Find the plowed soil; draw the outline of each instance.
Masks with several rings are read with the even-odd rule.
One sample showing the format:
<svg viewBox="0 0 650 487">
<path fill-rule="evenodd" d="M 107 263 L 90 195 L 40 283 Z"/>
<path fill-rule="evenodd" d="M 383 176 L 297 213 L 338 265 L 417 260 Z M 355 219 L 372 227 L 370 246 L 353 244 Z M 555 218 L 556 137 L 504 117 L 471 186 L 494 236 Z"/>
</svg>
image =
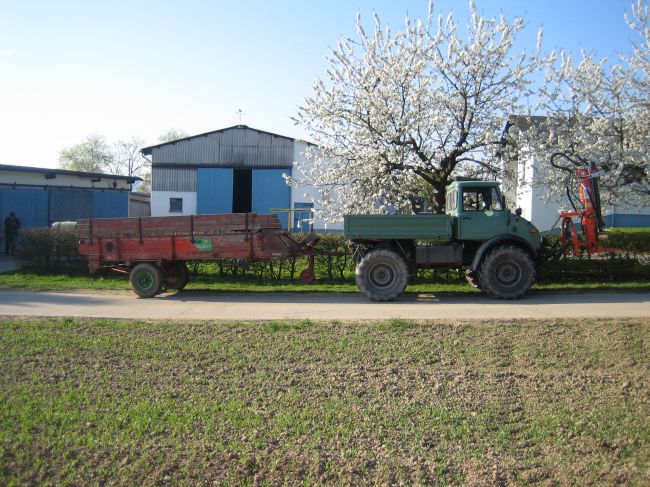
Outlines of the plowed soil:
<svg viewBox="0 0 650 487">
<path fill-rule="evenodd" d="M 224 484 L 276 485 L 280 484 L 485 485 L 650 485 L 650 320 L 577 320 L 444 323 L 394 320 L 370 324 L 331 322 L 157 323 L 63 320 L 51 321 L 6 321 L 0 325 L 0 484 L 103 485 Z"/>
</svg>

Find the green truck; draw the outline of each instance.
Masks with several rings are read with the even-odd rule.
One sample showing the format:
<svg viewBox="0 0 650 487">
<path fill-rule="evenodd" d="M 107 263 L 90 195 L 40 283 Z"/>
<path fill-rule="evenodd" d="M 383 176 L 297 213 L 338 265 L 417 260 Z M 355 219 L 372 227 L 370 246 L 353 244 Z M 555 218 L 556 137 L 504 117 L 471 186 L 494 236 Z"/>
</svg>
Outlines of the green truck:
<svg viewBox="0 0 650 487">
<path fill-rule="evenodd" d="M 344 222 L 344 231 L 357 260 L 356 283 L 361 292 L 374 301 L 386 301 L 394 299 L 404 291 L 409 278 L 418 268 L 447 267 L 463 269 L 468 282 L 496 299 L 516 299 L 522 297 L 534 283 L 537 264 L 542 262 L 544 247 L 541 235 L 537 228 L 521 216 L 521 211 L 510 212 L 506 207 L 497 182 L 458 179 L 446 188 L 446 214 L 388 215 L 346 215 Z"/>
</svg>

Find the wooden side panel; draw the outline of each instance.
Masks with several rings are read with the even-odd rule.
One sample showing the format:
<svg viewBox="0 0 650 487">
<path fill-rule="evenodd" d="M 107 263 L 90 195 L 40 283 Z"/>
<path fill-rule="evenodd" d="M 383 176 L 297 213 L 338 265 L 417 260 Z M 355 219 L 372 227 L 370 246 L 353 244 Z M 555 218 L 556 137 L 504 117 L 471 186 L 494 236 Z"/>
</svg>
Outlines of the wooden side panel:
<svg viewBox="0 0 650 487">
<path fill-rule="evenodd" d="M 277 215 L 235 214 L 214 215 L 99 219 L 80 220 L 77 225 L 79 252 L 88 258 L 90 271 L 94 272 L 99 266 L 121 264 L 128 265 L 140 261 L 152 261 L 160 263 L 175 260 L 209 260 L 226 258 L 267 259 L 278 256 L 297 255 L 300 251 L 299 245 L 282 229 Z"/>
</svg>

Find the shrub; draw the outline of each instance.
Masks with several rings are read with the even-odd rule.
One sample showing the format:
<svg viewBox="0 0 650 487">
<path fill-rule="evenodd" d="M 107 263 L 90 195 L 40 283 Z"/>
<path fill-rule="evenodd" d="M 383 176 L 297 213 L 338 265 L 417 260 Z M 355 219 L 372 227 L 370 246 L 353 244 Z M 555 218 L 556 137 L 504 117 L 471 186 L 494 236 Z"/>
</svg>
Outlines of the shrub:
<svg viewBox="0 0 650 487">
<path fill-rule="evenodd" d="M 59 272 L 76 273 L 86 270 L 85 264 L 78 254 L 76 236 L 73 232 L 61 230 L 51 230 L 47 228 L 33 228 L 21 232 L 18 244 L 18 257 L 24 262 L 24 267 L 39 273 Z"/>
<path fill-rule="evenodd" d="M 607 232 L 607 237 L 602 243 L 607 246 L 616 248 L 627 255 L 632 256 L 637 256 L 640 254 L 650 254 L 650 231 L 641 229 L 614 229 Z"/>
</svg>

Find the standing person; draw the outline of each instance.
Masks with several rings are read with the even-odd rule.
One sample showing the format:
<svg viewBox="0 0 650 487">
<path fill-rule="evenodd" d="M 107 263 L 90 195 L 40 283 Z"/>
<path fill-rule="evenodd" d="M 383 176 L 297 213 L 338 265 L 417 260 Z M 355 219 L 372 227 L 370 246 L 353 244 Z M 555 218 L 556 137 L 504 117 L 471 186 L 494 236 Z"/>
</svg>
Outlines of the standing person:
<svg viewBox="0 0 650 487">
<path fill-rule="evenodd" d="M 9 216 L 5 219 L 4 224 L 5 246 L 5 255 L 7 256 L 15 254 L 15 248 L 16 242 L 20 228 L 20 220 L 16 216 L 14 212 L 10 212 Z"/>
</svg>

